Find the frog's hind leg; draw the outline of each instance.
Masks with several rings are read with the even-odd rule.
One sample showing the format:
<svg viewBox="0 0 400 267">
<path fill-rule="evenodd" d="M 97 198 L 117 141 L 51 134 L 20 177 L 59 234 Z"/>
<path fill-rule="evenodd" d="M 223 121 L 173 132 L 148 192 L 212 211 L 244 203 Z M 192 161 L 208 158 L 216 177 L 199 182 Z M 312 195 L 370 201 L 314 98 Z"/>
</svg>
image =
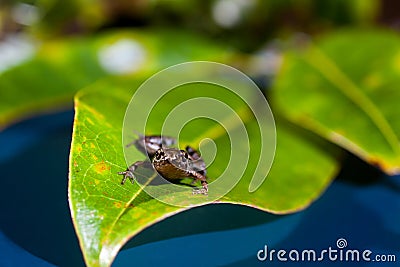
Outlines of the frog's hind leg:
<svg viewBox="0 0 400 267">
<path fill-rule="evenodd" d="M 189 174 L 191 174 L 190 177 L 192 177 L 194 179 L 192 183 L 193 184 L 198 181 L 201 181 L 202 187 L 202 188 L 193 190 L 193 194 L 200 194 L 207 195 L 208 193 L 208 188 L 207 177 L 197 172 L 194 172 L 194 171 Z"/>
</svg>

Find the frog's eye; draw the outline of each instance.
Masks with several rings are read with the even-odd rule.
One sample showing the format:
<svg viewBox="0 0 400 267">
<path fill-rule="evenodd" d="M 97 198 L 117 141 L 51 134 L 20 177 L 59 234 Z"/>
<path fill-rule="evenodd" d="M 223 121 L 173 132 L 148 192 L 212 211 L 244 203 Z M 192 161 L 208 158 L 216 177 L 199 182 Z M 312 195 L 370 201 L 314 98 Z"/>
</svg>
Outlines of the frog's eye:
<svg viewBox="0 0 400 267">
<path fill-rule="evenodd" d="M 157 150 L 155 156 L 157 160 L 160 160 L 164 155 L 164 151 L 162 150 Z"/>
<path fill-rule="evenodd" d="M 189 157 L 188 153 L 184 150 L 180 150 L 181 152 L 182 155 L 183 153 L 184 158 L 189 159 Z"/>
</svg>

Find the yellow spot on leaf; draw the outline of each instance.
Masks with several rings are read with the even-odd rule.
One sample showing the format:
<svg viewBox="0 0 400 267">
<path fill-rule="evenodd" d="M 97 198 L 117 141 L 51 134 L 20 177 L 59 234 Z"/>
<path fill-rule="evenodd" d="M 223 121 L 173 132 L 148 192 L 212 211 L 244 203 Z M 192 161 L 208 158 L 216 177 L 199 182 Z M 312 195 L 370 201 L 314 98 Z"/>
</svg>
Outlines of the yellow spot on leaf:
<svg viewBox="0 0 400 267">
<path fill-rule="evenodd" d="M 131 203 L 121 202 L 114 202 L 113 205 L 114 203 L 114 207 L 119 208 L 132 208 L 135 206 Z"/>
<path fill-rule="evenodd" d="M 135 206 L 131 203 L 125 203 L 124 206 L 124 208 L 132 208 Z"/>
<path fill-rule="evenodd" d="M 100 180 L 96 179 L 94 181 L 96 185 L 100 184 Z"/>
<path fill-rule="evenodd" d="M 97 156 L 93 154 L 92 157 L 96 162 L 98 159 L 98 157 Z"/>
<path fill-rule="evenodd" d="M 82 150 L 82 146 L 80 145 L 76 145 L 76 150 L 79 154 Z"/>
<path fill-rule="evenodd" d="M 96 164 L 95 167 L 95 171 L 100 174 L 103 174 L 105 171 L 110 170 L 110 166 L 103 161 L 101 162 Z"/>
<path fill-rule="evenodd" d="M 93 149 L 96 148 L 96 147 L 94 143 L 90 143 L 90 147 Z"/>
</svg>

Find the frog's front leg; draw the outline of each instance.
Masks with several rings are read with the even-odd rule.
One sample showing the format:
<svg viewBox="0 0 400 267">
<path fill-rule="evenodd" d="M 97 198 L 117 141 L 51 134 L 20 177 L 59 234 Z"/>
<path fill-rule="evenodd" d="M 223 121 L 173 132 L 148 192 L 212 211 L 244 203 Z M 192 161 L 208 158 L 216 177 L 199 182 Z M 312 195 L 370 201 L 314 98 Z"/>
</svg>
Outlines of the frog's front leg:
<svg viewBox="0 0 400 267">
<path fill-rule="evenodd" d="M 147 161 L 138 161 L 134 163 L 127 168 L 126 171 L 120 172 L 118 172 L 119 175 L 123 175 L 123 178 L 121 182 L 121 185 L 124 185 L 128 177 L 132 184 L 134 184 L 135 178 L 134 171 L 139 167 L 152 168 L 152 166 L 151 162 Z"/>
</svg>

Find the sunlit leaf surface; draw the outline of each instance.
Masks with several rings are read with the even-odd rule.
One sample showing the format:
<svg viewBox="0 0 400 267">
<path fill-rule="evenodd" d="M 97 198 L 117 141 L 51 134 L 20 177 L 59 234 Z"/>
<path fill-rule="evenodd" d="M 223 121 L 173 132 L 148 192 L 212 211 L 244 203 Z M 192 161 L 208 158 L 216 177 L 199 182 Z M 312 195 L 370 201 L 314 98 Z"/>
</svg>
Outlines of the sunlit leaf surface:
<svg viewBox="0 0 400 267">
<path fill-rule="evenodd" d="M 284 65 L 273 90 L 273 98 L 275 106 L 286 115 L 291 121 L 320 135 L 345 148 L 371 164 L 376 165 L 389 174 L 400 173 L 400 110 L 398 104 L 400 100 L 400 37 L 396 33 L 384 31 L 367 31 L 347 30 L 330 35 L 317 41 L 301 52 L 289 52 L 286 56 Z"/>
<path fill-rule="evenodd" d="M 75 99 L 75 108 L 76 112 L 70 158 L 69 201 L 75 227 L 86 263 L 90 266 L 109 266 L 122 246 L 129 239 L 145 228 L 167 217 L 186 209 L 167 205 L 151 197 L 136 184 L 126 183 L 123 187 L 120 183 L 121 177 L 116 173 L 125 169 L 122 139 L 122 124 L 126 107 L 132 95 L 140 83 L 133 80 L 104 80 L 78 93 Z M 231 203 L 249 206 L 269 212 L 282 214 L 294 212 L 305 208 L 323 192 L 336 174 L 338 167 L 336 160 L 337 151 L 321 139 L 288 123 L 277 120 L 277 145 L 275 161 L 268 177 L 257 191 L 250 193 L 249 188 L 252 173 L 257 163 L 257 155 L 260 149 L 257 139 L 256 122 L 243 116 L 246 127 L 252 140 L 249 166 L 234 189 L 214 203 Z M 212 137 L 219 149 L 215 160 L 207 170 L 211 181 L 223 170 L 226 163 L 226 137 L 223 132 L 212 130 L 216 126 L 206 120 L 198 120 L 185 131 L 180 141 L 196 146 L 197 140 L 208 137 L 208 133 L 213 133 Z M 199 91 L 194 90 L 178 91 L 180 96 L 185 98 L 208 93 L 214 97 L 223 99 L 227 97 L 223 91 L 210 90 L 205 84 Z M 152 120 L 149 129 L 158 129 L 158 120 Z M 239 102 L 232 107 L 240 113 L 241 106 Z M 160 104 L 160 111 L 164 108 L 168 110 L 168 105 L 164 106 Z M 183 197 L 172 194 L 168 197 Z M 189 195 L 185 197 L 207 197 Z M 143 155 L 136 160 L 144 160 Z M 175 101 L 172 96 L 169 101 Z"/>
</svg>

